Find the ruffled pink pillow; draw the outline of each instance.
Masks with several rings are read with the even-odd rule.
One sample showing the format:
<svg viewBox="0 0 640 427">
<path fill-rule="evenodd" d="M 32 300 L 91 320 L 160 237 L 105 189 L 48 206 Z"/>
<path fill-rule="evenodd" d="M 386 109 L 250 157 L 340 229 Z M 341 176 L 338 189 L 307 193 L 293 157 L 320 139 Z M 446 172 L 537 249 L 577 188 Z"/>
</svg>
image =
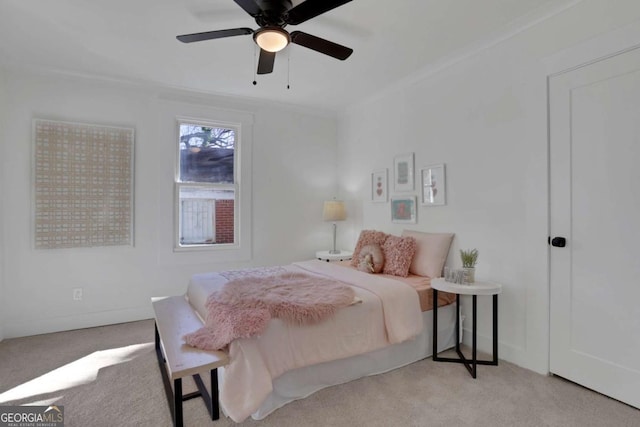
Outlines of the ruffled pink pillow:
<svg viewBox="0 0 640 427">
<path fill-rule="evenodd" d="M 403 277 L 407 277 L 417 246 L 416 238 L 410 237 L 401 237 L 389 235 L 382 247 L 384 255 L 385 261 L 383 269 L 383 273 Z"/>
<path fill-rule="evenodd" d="M 373 230 L 363 230 L 360 234 L 359 238 L 357 243 L 352 257 L 351 264 L 353 267 L 357 267 L 359 262 L 360 256 L 360 252 L 365 246 L 370 245 L 374 245 L 376 244 L 382 247 L 386 240 L 388 235 L 384 232 Z"/>
</svg>

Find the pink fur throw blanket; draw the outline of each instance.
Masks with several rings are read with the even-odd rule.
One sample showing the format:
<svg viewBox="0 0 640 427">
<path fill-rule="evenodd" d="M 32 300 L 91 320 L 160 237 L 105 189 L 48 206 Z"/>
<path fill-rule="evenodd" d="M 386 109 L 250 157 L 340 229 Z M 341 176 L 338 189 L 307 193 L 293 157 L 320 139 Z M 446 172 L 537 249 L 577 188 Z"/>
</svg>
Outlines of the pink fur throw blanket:
<svg viewBox="0 0 640 427">
<path fill-rule="evenodd" d="M 250 276 L 238 278 L 228 282 L 219 290 L 209 296 L 206 303 L 207 315 L 204 327 L 185 336 L 186 343 L 194 347 L 209 350 L 220 350 L 236 339 L 252 337 L 260 334 L 267 326 L 269 320 L 273 317 L 299 325 L 316 323 L 331 316 L 338 308 L 348 306 L 353 302 L 355 294 L 353 289 L 347 285 L 337 281 L 304 273 L 287 272 L 268 276 Z"/>
</svg>

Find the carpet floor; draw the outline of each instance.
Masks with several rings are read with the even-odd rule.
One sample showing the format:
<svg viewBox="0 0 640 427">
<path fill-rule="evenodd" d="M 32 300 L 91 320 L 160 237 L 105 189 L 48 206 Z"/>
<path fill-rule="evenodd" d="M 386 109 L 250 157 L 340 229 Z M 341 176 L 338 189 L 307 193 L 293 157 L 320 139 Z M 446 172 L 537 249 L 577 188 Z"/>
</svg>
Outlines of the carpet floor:
<svg viewBox="0 0 640 427">
<path fill-rule="evenodd" d="M 294 427 L 309 426 L 450 426 L 554 426 L 563 427 L 640 426 L 640 410 L 634 408 L 559 378 L 543 376 L 503 361 L 497 366 L 479 366 L 477 379 L 472 379 L 462 365 L 434 362 L 429 358 L 384 374 L 368 377 L 322 390 L 305 399 L 290 403 L 261 421 L 248 420 L 238 425 L 223 416 L 219 421 L 211 421 L 201 399 L 193 399 L 184 403 L 185 425 L 221 427 L 234 426 Z M 64 405 L 66 426 L 171 426 L 171 420 L 153 345 L 154 333 L 153 320 L 135 322 L 0 341 L 0 404 Z M 194 386 L 185 381 L 185 392 Z"/>
</svg>

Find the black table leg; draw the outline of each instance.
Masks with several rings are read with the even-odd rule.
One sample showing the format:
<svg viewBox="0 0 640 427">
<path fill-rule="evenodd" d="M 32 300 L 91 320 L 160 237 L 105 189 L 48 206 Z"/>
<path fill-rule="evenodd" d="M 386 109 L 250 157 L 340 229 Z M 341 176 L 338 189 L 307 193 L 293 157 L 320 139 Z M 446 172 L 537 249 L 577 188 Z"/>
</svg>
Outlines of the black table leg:
<svg viewBox="0 0 640 427">
<path fill-rule="evenodd" d="M 456 339 L 455 346 L 456 352 L 460 352 L 460 299 L 460 295 L 456 293 L 456 329 L 455 333 Z"/>
<path fill-rule="evenodd" d="M 473 294 L 472 299 L 472 320 L 473 324 L 472 329 L 472 377 L 476 379 L 477 373 L 477 296 Z"/>
<path fill-rule="evenodd" d="M 432 300 L 433 306 L 432 310 L 433 312 L 433 329 L 432 336 L 433 334 L 432 341 L 433 346 L 432 353 L 432 359 L 437 362 L 439 359 L 437 355 L 438 351 L 437 350 L 438 321 L 438 307 L 437 303 L 438 297 L 438 292 L 435 288 L 432 291 Z"/>
<path fill-rule="evenodd" d="M 492 360 L 478 360 L 477 355 L 477 295 L 472 295 L 472 354 L 470 360 L 465 357 L 460 348 L 460 294 L 456 294 L 456 343 L 455 348 L 458 358 L 447 358 L 437 356 L 437 295 L 438 291 L 433 289 L 433 324 L 434 328 L 433 335 L 433 360 L 441 362 L 463 363 L 473 378 L 477 378 L 477 365 L 498 365 L 498 307 L 497 294 L 493 294 L 493 355 Z"/>
<path fill-rule="evenodd" d="M 493 364 L 497 366 L 498 364 L 498 295 L 494 293 L 493 298 Z"/>
</svg>

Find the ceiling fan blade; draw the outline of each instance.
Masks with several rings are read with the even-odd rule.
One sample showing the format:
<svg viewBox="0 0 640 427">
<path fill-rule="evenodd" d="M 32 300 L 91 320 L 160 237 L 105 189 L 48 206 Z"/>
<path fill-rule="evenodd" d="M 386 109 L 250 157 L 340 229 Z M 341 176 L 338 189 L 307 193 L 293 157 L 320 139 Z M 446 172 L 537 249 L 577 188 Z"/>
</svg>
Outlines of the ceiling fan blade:
<svg viewBox="0 0 640 427">
<path fill-rule="evenodd" d="M 272 72 L 274 65 L 276 53 L 274 52 L 269 52 L 261 49 L 258 62 L 257 74 L 267 74 Z"/>
<path fill-rule="evenodd" d="M 352 0 L 306 0 L 288 11 L 288 15 L 285 20 L 287 24 L 295 25 L 299 24 L 349 2 Z"/>
<path fill-rule="evenodd" d="M 182 35 L 175 37 L 180 41 L 184 43 L 188 43 L 208 40 L 221 38 L 241 35 L 245 35 L 252 34 L 254 31 L 250 28 L 236 28 L 234 29 L 220 30 L 190 34 Z"/>
<path fill-rule="evenodd" d="M 254 0 L 234 0 L 238 5 L 250 15 L 253 17 L 259 16 L 262 12 L 262 11 Z"/>
<path fill-rule="evenodd" d="M 290 32 L 291 42 L 308 48 L 335 58 L 341 60 L 345 60 L 353 53 L 353 49 L 332 42 L 300 31 L 295 31 L 291 33 Z"/>
</svg>

